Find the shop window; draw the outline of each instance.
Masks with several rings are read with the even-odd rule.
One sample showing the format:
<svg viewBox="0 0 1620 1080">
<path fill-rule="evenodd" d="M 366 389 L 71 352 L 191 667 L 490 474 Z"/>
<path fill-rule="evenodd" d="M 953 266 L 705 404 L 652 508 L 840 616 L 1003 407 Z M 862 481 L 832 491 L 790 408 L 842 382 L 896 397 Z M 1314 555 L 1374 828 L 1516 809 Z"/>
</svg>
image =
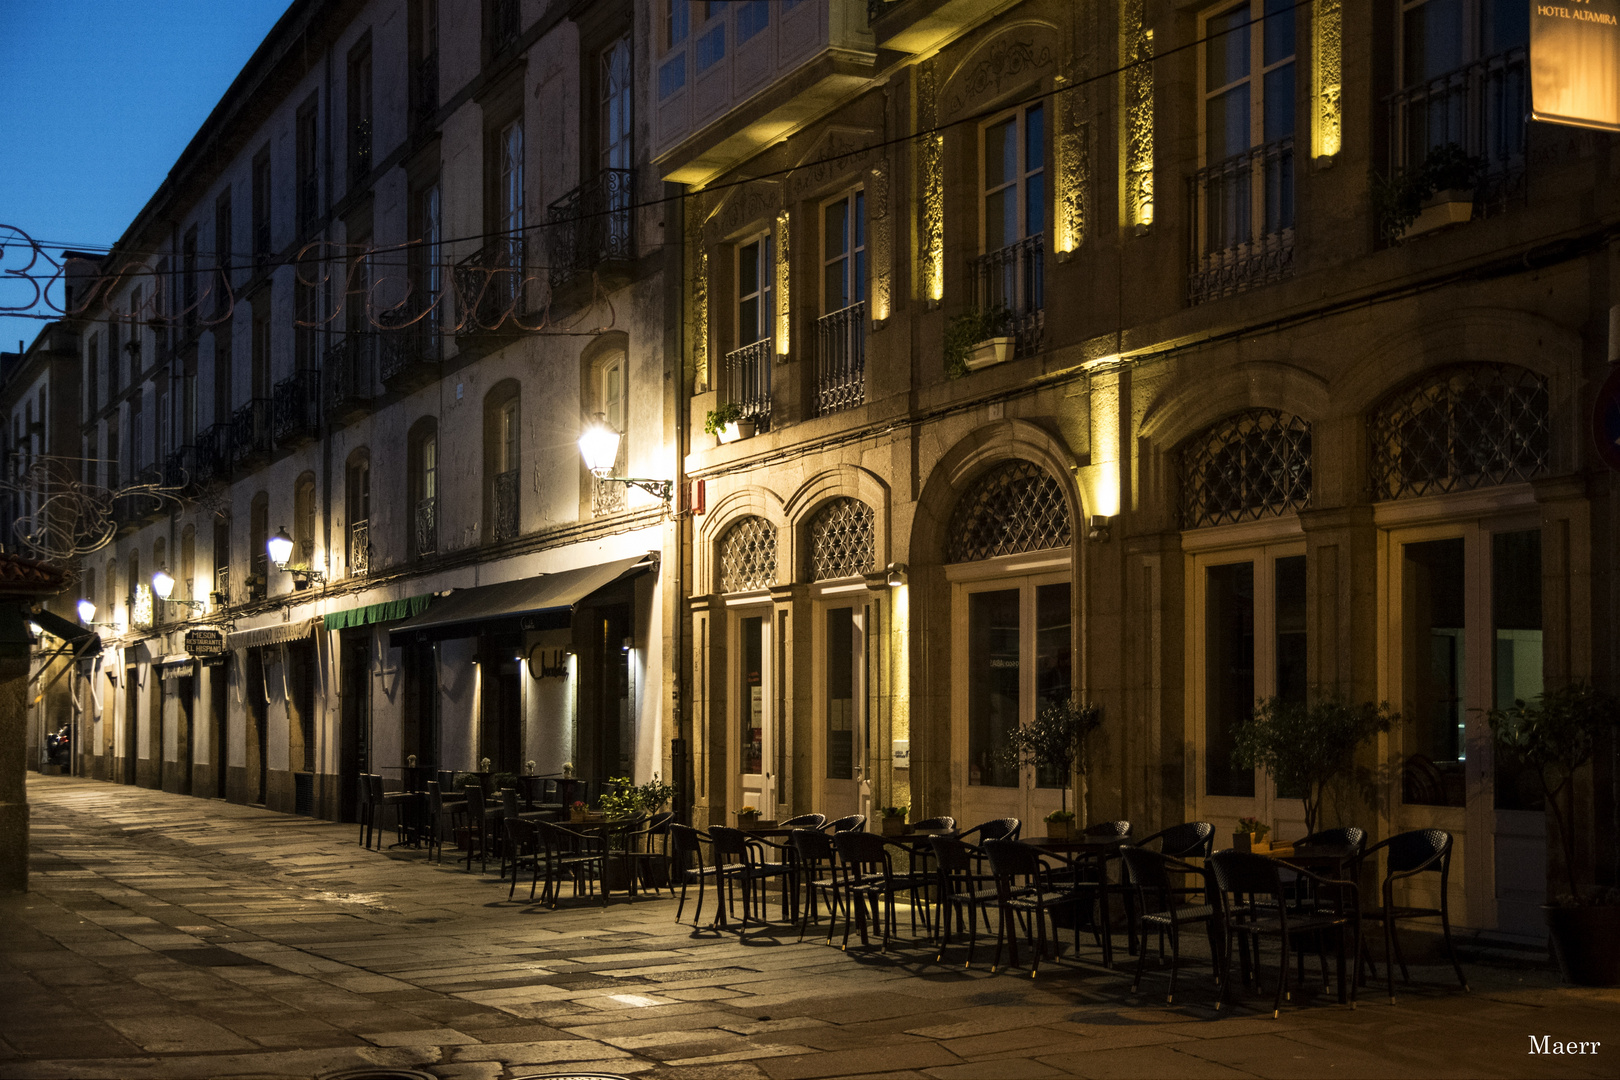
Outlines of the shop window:
<svg viewBox="0 0 1620 1080">
<path fill-rule="evenodd" d="M 963 494 L 952 515 L 948 531 L 948 562 L 967 562 L 1032 551 L 1066 547 L 1071 543 L 1073 531 L 1069 504 L 1060 483 L 1037 464 L 1016 459 L 991 469 Z"/>
<path fill-rule="evenodd" d="M 1302 509 L 1309 503 L 1311 491 L 1311 429 L 1308 421 L 1273 409 L 1251 409 L 1225 419 L 1190 439 L 1181 449 L 1181 516 L 1184 529 L 1246 521 Z"/>
<path fill-rule="evenodd" d="M 1374 497 L 1380 500 L 1445 493 L 1529 479 L 1546 471 L 1549 461 L 1550 408 L 1546 380 L 1532 372 L 1515 366 L 1475 364 L 1436 371 L 1388 398 L 1376 411 L 1370 423 L 1370 456 Z"/>
<path fill-rule="evenodd" d="M 872 573 L 875 567 L 875 513 L 871 507 L 856 499 L 847 497 L 831 500 L 810 521 L 811 579 L 817 581 Z"/>
<path fill-rule="evenodd" d="M 775 526 L 763 518 L 750 515 L 733 524 L 719 542 L 719 555 L 721 591 L 727 593 L 739 592 L 762 588 L 774 583 L 776 579 L 777 541 Z"/>
</svg>

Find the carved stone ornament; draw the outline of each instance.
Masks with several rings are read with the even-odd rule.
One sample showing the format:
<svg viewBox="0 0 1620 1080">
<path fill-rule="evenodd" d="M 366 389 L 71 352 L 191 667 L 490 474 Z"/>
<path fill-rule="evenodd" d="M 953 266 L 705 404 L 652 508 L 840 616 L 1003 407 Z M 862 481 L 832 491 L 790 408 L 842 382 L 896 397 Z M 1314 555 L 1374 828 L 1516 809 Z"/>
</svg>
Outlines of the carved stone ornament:
<svg viewBox="0 0 1620 1080">
<path fill-rule="evenodd" d="M 1027 81 L 1038 69 L 1054 67 L 1053 48 L 1031 31 L 1020 34 L 1005 36 L 978 53 L 976 62 L 971 59 L 953 78 L 948 113 L 953 115 L 962 113 L 968 106 L 985 98 L 998 95 L 1018 82 Z"/>
</svg>

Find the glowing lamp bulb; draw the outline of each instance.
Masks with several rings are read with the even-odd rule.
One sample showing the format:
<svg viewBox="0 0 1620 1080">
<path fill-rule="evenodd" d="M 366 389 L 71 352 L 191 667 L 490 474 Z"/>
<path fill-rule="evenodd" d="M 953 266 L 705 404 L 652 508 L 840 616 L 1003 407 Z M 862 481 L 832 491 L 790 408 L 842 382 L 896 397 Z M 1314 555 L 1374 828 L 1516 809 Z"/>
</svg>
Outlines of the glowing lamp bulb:
<svg viewBox="0 0 1620 1080">
<path fill-rule="evenodd" d="M 276 535 L 269 538 L 267 542 L 267 551 L 269 560 L 279 568 L 284 568 L 290 560 L 293 548 L 293 542 L 283 526 Z"/>
<path fill-rule="evenodd" d="M 97 609 L 93 601 L 86 598 L 78 601 L 77 610 L 80 620 L 86 624 L 93 624 Z"/>
<path fill-rule="evenodd" d="M 587 426 L 578 444 L 588 470 L 598 477 L 604 477 L 610 474 L 617 459 L 619 446 L 622 436 L 599 416 Z"/>
<path fill-rule="evenodd" d="M 155 573 L 152 579 L 152 589 L 158 599 L 165 601 L 169 600 L 174 590 L 175 580 L 164 568 Z"/>
</svg>

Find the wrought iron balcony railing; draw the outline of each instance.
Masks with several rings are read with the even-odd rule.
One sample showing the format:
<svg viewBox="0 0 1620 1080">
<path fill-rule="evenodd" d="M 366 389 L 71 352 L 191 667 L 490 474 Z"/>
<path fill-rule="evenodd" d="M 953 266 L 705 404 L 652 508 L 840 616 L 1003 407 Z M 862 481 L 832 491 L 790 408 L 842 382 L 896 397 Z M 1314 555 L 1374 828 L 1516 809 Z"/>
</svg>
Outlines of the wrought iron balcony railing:
<svg viewBox="0 0 1620 1080">
<path fill-rule="evenodd" d="M 516 46 L 520 33 L 520 18 L 521 6 L 519 0 L 491 0 L 489 8 L 490 22 L 488 36 L 491 58 L 499 56 Z"/>
<path fill-rule="evenodd" d="M 864 404 L 864 353 L 866 305 L 863 301 L 819 318 L 816 324 L 816 407 L 818 414 L 824 415 Z"/>
<path fill-rule="evenodd" d="M 351 522 L 349 529 L 348 558 L 348 572 L 350 576 L 363 576 L 369 573 L 370 563 L 369 519 Z"/>
<path fill-rule="evenodd" d="M 321 373 L 315 369 L 305 369 L 276 384 L 273 391 L 273 434 L 275 445 L 282 447 L 296 446 L 317 439 L 319 432 Z"/>
<path fill-rule="evenodd" d="M 197 448 L 192 445 L 186 445 L 175 450 L 166 456 L 163 465 L 163 486 L 183 492 L 194 492 L 199 484 L 197 461 Z"/>
<path fill-rule="evenodd" d="M 1526 48 L 1520 47 L 1466 64 L 1436 77 L 1398 90 L 1386 99 L 1389 107 L 1391 170 L 1414 168 L 1422 164 L 1431 151 L 1453 144 L 1467 155 L 1483 162 L 1483 173 L 1476 194 L 1476 213 L 1504 208 L 1508 200 L 1526 193 L 1528 86 Z"/>
<path fill-rule="evenodd" d="M 231 441 L 233 462 L 237 467 L 250 468 L 268 461 L 272 448 L 271 399 L 253 398 L 234 411 L 231 420 Z"/>
<path fill-rule="evenodd" d="M 518 470 L 514 468 L 494 476 L 492 505 L 493 519 L 491 524 L 492 540 L 499 542 L 515 538 L 519 533 Z"/>
<path fill-rule="evenodd" d="M 439 54 L 435 51 L 417 59 L 412 76 L 412 117 L 416 127 L 426 127 L 430 125 L 439 108 Z"/>
<path fill-rule="evenodd" d="M 364 117 L 355 121 L 350 132 L 348 181 L 350 191 L 356 191 L 363 187 L 367 181 L 372 167 L 372 117 Z"/>
<path fill-rule="evenodd" d="M 215 566 L 213 574 L 213 591 L 217 603 L 221 605 L 231 605 L 234 601 L 231 587 L 232 583 L 231 566 L 227 563 L 223 563 Z"/>
<path fill-rule="evenodd" d="M 429 496 L 418 500 L 414 508 L 413 554 L 419 557 L 435 554 L 437 547 L 436 497 Z"/>
<path fill-rule="evenodd" d="M 739 406 L 744 417 L 753 420 L 761 431 L 768 428 L 771 414 L 771 370 L 774 357 L 774 340 L 768 337 L 726 354 L 724 365 L 726 388 L 726 400 Z"/>
<path fill-rule="evenodd" d="M 438 376 L 441 356 L 441 339 L 437 321 L 430 316 L 407 324 L 409 316 L 401 311 L 380 314 L 378 320 L 384 328 L 380 332 L 379 375 L 383 383 L 392 390 L 407 391 L 425 384 Z"/>
<path fill-rule="evenodd" d="M 457 337 L 491 332 L 504 328 L 511 329 L 511 317 L 522 312 L 522 285 L 525 270 L 522 239 L 496 241 L 478 250 L 452 267 L 452 283 L 456 298 Z"/>
<path fill-rule="evenodd" d="M 1004 310 L 1010 314 L 1012 332 L 1016 339 L 1015 356 L 1029 356 L 1039 349 L 1044 327 L 1044 234 L 1035 234 L 1000 249 L 970 260 L 970 277 L 973 288 L 973 302 L 981 311 Z"/>
<path fill-rule="evenodd" d="M 631 210 L 634 174 L 632 169 L 604 169 L 598 175 L 548 206 L 549 281 L 553 288 L 560 288 L 576 278 L 589 274 L 605 261 L 634 259 L 633 214 Z"/>
<path fill-rule="evenodd" d="M 206 428 L 197 434 L 195 445 L 195 481 L 200 486 L 227 481 L 230 476 L 232 460 L 231 423 L 221 422 Z"/>
<path fill-rule="evenodd" d="M 375 383 L 377 336 L 371 333 L 348 334 L 325 351 L 322 362 L 325 384 L 325 408 L 328 419 L 334 423 L 348 423 L 369 411 Z"/>
<path fill-rule="evenodd" d="M 1292 137 L 1254 148 L 1197 171 L 1190 179 L 1191 247 L 1189 298 L 1194 304 L 1239 292 L 1256 285 L 1278 280 L 1292 272 L 1295 222 L 1294 205 L 1295 162 Z"/>
</svg>

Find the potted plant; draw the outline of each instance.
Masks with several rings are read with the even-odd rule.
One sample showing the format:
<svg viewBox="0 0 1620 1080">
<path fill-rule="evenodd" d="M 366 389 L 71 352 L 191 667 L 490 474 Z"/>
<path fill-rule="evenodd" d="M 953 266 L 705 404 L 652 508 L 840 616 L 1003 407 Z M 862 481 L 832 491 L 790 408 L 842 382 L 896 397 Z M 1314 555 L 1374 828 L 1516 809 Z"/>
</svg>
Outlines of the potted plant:
<svg viewBox="0 0 1620 1080">
<path fill-rule="evenodd" d="M 1071 839 L 1075 834 L 1075 813 L 1065 809 L 1050 812 L 1045 818 L 1047 838 L 1062 839 Z"/>
<path fill-rule="evenodd" d="M 751 805 L 744 805 L 737 811 L 738 827 L 745 830 L 755 828 L 760 818 L 759 810 Z"/>
<path fill-rule="evenodd" d="M 752 417 L 746 417 L 740 404 L 736 402 L 727 402 L 714 409 L 708 411 L 704 429 L 706 433 L 715 435 L 720 443 L 724 444 L 751 437 L 756 433 L 756 423 Z"/>
<path fill-rule="evenodd" d="M 1549 903 L 1543 908 L 1563 980 L 1577 985 L 1620 986 L 1620 888 L 1598 889 L 1593 882 L 1580 881 L 1575 832 L 1577 814 L 1574 779 L 1577 772 L 1591 762 L 1602 737 L 1620 738 L 1620 704 L 1614 697 L 1581 681 L 1544 693 L 1528 703 L 1520 700 L 1506 710 L 1488 710 L 1487 717 L 1497 746 L 1531 769 L 1539 781 L 1561 858 L 1561 892 L 1549 891 Z M 1609 828 L 1620 830 L 1620 805 Z"/>
<path fill-rule="evenodd" d="M 1475 192 L 1484 169 L 1483 159 L 1469 156 L 1459 144 L 1449 143 L 1431 149 L 1420 163 L 1403 169 L 1397 169 L 1387 177 L 1374 172 L 1371 183 L 1371 194 L 1374 212 L 1384 237 L 1392 242 L 1411 237 L 1451 224 L 1468 221 L 1472 215 Z"/>
<path fill-rule="evenodd" d="M 1255 817 L 1246 816 L 1239 819 L 1237 831 L 1233 834 L 1233 848 L 1242 851 L 1263 851 L 1270 846 L 1263 841 L 1271 826 Z"/>
<path fill-rule="evenodd" d="M 1024 766 L 1049 767 L 1061 777 L 1061 813 L 1068 813 L 1067 796 L 1072 776 L 1078 771 L 1081 783 L 1076 806 L 1083 812 L 1085 807 L 1086 739 L 1101 723 L 1100 707 L 1072 697 L 1043 703 L 1031 725 L 1011 729 L 1007 734 L 1003 749 L 1004 759 L 1015 768 Z M 1066 820 L 1072 824 L 1076 817 L 1070 813 Z"/>
<path fill-rule="evenodd" d="M 906 830 L 906 820 L 909 810 L 909 805 L 885 806 L 881 808 L 882 821 L 881 828 L 882 836 L 899 836 L 904 834 Z"/>
<path fill-rule="evenodd" d="M 588 806 L 583 800 L 577 800 L 570 804 L 570 822 L 583 822 L 587 820 L 588 814 Z"/>
<path fill-rule="evenodd" d="M 1307 701 L 1271 697 L 1260 701 L 1252 715 L 1240 723 L 1235 736 L 1234 764 L 1243 769 L 1264 768 L 1281 792 L 1297 792 L 1303 800 L 1307 835 L 1318 831 L 1324 792 L 1329 785 L 1353 773 L 1355 751 L 1377 733 L 1387 731 L 1399 716 L 1391 711 L 1388 703 L 1355 705 L 1334 696 Z"/>
<path fill-rule="evenodd" d="M 1011 359 L 1016 339 L 1005 334 L 1011 322 L 1011 314 L 1007 309 L 999 307 L 987 310 L 973 308 L 956 315 L 946 325 L 943 350 L 946 373 L 951 378 L 959 378 L 975 370 Z"/>
</svg>

